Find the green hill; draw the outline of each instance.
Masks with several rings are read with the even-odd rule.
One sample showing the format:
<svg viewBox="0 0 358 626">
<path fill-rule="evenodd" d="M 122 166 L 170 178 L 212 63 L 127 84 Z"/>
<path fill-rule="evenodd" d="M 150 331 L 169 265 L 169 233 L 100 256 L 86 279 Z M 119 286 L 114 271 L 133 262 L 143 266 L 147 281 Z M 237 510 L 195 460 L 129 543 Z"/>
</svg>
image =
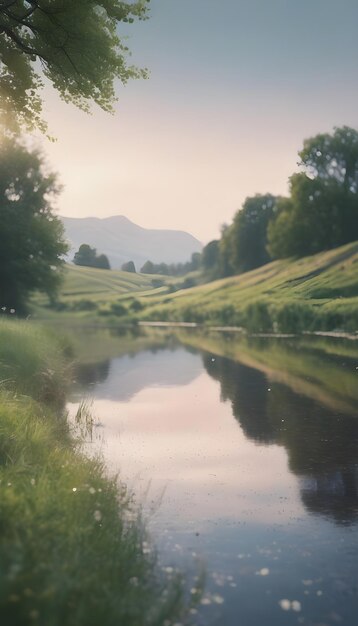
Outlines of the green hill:
<svg viewBox="0 0 358 626">
<path fill-rule="evenodd" d="M 358 241 L 339 248 L 297 260 L 291 259 L 276 261 L 252 271 L 237 276 L 219 280 L 203 285 L 171 294 L 150 297 L 146 298 L 146 308 L 140 314 L 140 318 L 148 320 L 179 321 L 203 323 L 217 325 L 241 326 L 255 332 L 286 332 L 306 330 L 325 330 L 342 329 L 354 332 L 358 327 Z"/>
<path fill-rule="evenodd" d="M 140 274 L 125 272 L 117 270 L 107 270 L 71 265 L 66 265 L 64 273 L 64 280 L 59 293 L 57 302 L 49 308 L 48 299 L 44 294 L 36 294 L 32 301 L 32 307 L 37 316 L 44 317 L 52 316 L 57 312 L 71 315 L 75 312 L 91 313 L 92 315 L 97 311 L 106 311 L 111 304 L 116 303 L 122 298 L 136 298 L 137 295 L 155 292 L 159 294 L 164 287 L 156 287 L 158 280 L 164 284 L 163 278 Z"/>
</svg>

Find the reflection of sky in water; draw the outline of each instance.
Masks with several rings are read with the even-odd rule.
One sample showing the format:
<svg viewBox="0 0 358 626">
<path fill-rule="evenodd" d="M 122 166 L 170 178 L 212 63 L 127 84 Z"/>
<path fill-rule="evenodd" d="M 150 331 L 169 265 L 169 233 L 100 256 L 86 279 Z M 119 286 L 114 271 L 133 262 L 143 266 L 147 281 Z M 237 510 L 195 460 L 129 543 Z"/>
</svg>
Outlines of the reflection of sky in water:
<svg viewBox="0 0 358 626">
<path fill-rule="evenodd" d="M 150 480 L 152 497 L 166 490 L 158 514 L 165 517 L 179 518 L 183 521 L 192 517 L 206 520 L 211 517 L 230 518 L 240 516 L 246 519 L 280 519 L 301 512 L 300 498 L 293 497 L 297 490 L 295 478 L 287 471 L 287 457 L 283 449 L 277 446 L 261 447 L 247 440 L 234 417 L 229 404 L 220 402 L 220 388 L 203 369 L 201 357 L 180 349 L 174 352 L 164 351 L 155 354 L 145 353 L 112 361 L 108 379 L 92 389 L 94 400 L 92 409 L 97 420 L 105 426 L 105 444 L 103 451 L 108 465 L 115 471 L 120 469 L 122 477 L 138 490 L 140 482 L 146 487 Z M 290 493 L 290 508 L 280 506 Z"/>
<path fill-rule="evenodd" d="M 141 497 L 145 494 L 147 510 L 153 509 L 148 522 L 165 563 L 188 565 L 188 556 L 197 555 L 206 561 L 208 574 L 207 589 L 225 599 L 224 605 L 202 605 L 197 623 L 208 623 L 210 617 L 220 615 L 218 623 L 233 626 L 240 622 L 245 626 L 267 624 L 354 624 L 352 616 L 356 607 L 355 589 L 357 546 L 356 527 L 336 526 L 329 517 L 308 515 L 317 505 L 316 491 L 323 498 L 341 497 L 342 483 L 341 474 L 333 473 L 332 478 L 302 475 L 301 468 L 305 458 L 304 450 L 299 459 L 299 479 L 289 466 L 289 452 L 291 465 L 298 462 L 290 450 L 289 426 L 281 421 L 281 415 L 272 414 L 273 398 L 291 402 L 293 394 L 276 393 L 264 375 L 254 376 L 253 370 L 241 368 L 207 355 L 203 357 L 181 349 L 147 352 L 112 360 L 106 379 L 86 388 L 85 395 L 92 395 L 94 416 L 103 425 L 95 430 L 103 441 L 101 449 L 111 471 L 120 471 L 121 478 Z M 300 406 L 298 397 L 298 419 L 315 419 L 308 411 L 307 398 Z M 236 379 L 246 376 L 248 397 L 237 391 Z M 78 389 L 69 406 L 71 414 L 78 408 Z M 247 433 L 248 418 L 254 421 L 256 410 L 258 427 Z M 233 410 L 247 413 L 234 417 Z M 311 497 L 314 506 L 304 507 Z M 305 447 L 303 436 L 298 445 Z"/>
<path fill-rule="evenodd" d="M 159 353 L 152 351 L 144 351 L 138 355 L 126 355 L 120 358 L 113 359 L 108 367 L 107 377 L 101 382 L 95 383 L 95 389 L 90 389 L 90 395 L 100 399 L 109 399 L 113 401 L 128 401 L 143 388 L 155 386 L 176 386 L 185 385 L 201 373 L 202 367 L 200 356 L 191 356 L 183 349 L 176 350 L 163 350 Z M 83 390 L 80 390 L 80 395 L 83 395 Z M 88 364 L 85 369 L 89 368 Z"/>
</svg>

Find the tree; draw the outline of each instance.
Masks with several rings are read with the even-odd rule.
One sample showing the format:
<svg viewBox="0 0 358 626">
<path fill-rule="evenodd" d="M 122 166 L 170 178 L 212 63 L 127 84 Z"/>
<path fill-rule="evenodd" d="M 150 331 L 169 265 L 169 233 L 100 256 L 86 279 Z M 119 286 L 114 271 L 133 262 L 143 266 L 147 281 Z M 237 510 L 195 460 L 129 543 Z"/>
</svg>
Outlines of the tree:
<svg viewBox="0 0 358 626">
<path fill-rule="evenodd" d="M 303 150 L 299 154 L 304 172 L 293 175 L 290 179 L 290 198 L 279 202 L 277 216 L 268 227 L 268 248 L 271 255 L 278 258 L 289 256 L 303 256 L 342 245 L 358 238 L 358 132 L 348 127 L 337 128 L 332 135 L 321 134 L 305 141 Z"/>
<path fill-rule="evenodd" d="M 74 264 L 81 266 L 96 267 L 97 252 L 95 248 L 91 248 L 88 244 L 81 244 L 78 251 L 75 254 L 73 260 Z"/>
<path fill-rule="evenodd" d="M 110 270 L 110 264 L 108 258 L 105 254 L 101 254 L 97 256 L 95 260 L 95 267 L 97 267 L 99 269 L 103 269 Z"/>
<path fill-rule="evenodd" d="M 146 76 L 144 71 L 127 64 L 128 48 L 118 36 L 116 29 L 118 24 L 124 22 L 132 23 L 136 19 L 144 19 L 146 15 L 146 0 L 131 2 L 118 0 L 2 0 L 0 7 L 0 112 L 8 127 L 24 126 L 30 130 L 36 127 L 46 130 L 46 126 L 41 117 L 42 101 L 39 91 L 43 86 L 42 74 L 58 91 L 63 101 L 70 102 L 88 112 L 90 102 L 94 102 L 106 111 L 112 111 L 115 99 L 114 80 L 118 79 L 125 84 L 129 79 Z"/>
<path fill-rule="evenodd" d="M 125 263 L 124 263 L 121 268 L 123 272 L 124 271 L 132 273 L 136 273 L 136 270 L 135 265 L 133 261 L 129 261 Z"/>
<path fill-rule="evenodd" d="M 263 265 L 268 262 L 271 258 L 267 250 L 267 227 L 275 212 L 277 199 L 272 194 L 260 195 L 258 194 L 253 197 L 248 197 L 245 201 L 242 208 L 235 215 L 230 231 L 229 254 L 230 262 L 234 272 L 244 272 Z"/>
<path fill-rule="evenodd" d="M 201 263 L 204 270 L 210 272 L 214 271 L 218 264 L 219 258 L 219 240 L 212 240 L 203 248 L 201 258 Z"/>
<path fill-rule="evenodd" d="M 141 273 L 152 274 L 156 273 L 154 264 L 149 260 L 144 263 L 140 270 Z"/>
<path fill-rule="evenodd" d="M 303 149 L 299 154 L 301 160 L 300 164 L 303 168 L 308 177 L 314 180 L 319 179 L 326 183 L 335 182 L 347 193 L 358 193 L 358 131 L 349 127 L 345 126 L 341 128 L 335 128 L 333 134 L 319 134 L 312 138 L 305 140 Z"/>
<path fill-rule="evenodd" d="M 193 254 L 192 252 L 190 263 L 189 261 L 190 267 L 190 271 L 194 271 L 199 270 L 201 262 L 201 253 L 199 252 L 194 252 Z"/>
<path fill-rule="evenodd" d="M 75 253 L 73 261 L 76 265 L 96 268 L 101 269 L 110 269 L 109 261 L 107 256 L 103 254 L 97 256 L 97 252 L 95 248 L 91 248 L 88 244 L 81 244 L 78 251 Z"/>
<path fill-rule="evenodd" d="M 62 257 L 67 251 L 62 223 L 53 213 L 53 203 L 60 190 L 55 174 L 47 172 L 42 154 L 36 149 L 28 149 L 19 139 L 15 141 L 8 138 L 2 138 L 0 153 L 0 229 L 1 235 L 0 258 L 0 306 L 16 310 L 20 313 L 24 313 L 30 294 L 37 289 L 53 297 L 59 285 L 61 276 Z"/>
</svg>

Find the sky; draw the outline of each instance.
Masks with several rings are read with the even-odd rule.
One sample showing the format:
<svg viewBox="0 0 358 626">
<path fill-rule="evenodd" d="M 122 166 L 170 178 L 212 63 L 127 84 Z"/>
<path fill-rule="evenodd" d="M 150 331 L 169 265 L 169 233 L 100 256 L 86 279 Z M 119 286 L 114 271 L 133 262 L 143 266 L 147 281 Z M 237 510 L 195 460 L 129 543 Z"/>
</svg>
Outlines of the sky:
<svg viewBox="0 0 358 626">
<path fill-rule="evenodd" d="M 246 197 L 259 193 L 285 194 L 288 190 L 288 177 L 297 170 L 298 154 L 304 139 L 320 132 L 331 132 L 335 126 L 347 125 L 358 129 L 358 0 L 189 0 L 151 0 L 150 19 L 121 29 L 128 39 L 133 62 L 149 70 L 150 78 L 117 85 L 118 100 L 114 117 L 94 107 L 90 116 L 61 101 L 54 90 L 46 89 L 45 115 L 56 142 L 41 141 L 51 167 L 58 172 L 64 188 L 57 206 L 61 215 L 73 217 L 124 215 L 142 227 L 186 230 L 205 243 L 219 236 L 222 225 L 230 222 Z"/>
</svg>

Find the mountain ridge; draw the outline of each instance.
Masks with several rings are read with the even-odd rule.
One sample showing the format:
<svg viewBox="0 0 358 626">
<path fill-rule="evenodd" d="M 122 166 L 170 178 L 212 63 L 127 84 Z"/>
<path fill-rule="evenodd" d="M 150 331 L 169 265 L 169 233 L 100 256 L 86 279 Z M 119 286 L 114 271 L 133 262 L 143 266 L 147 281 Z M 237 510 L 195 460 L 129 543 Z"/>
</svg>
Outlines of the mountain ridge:
<svg viewBox="0 0 358 626">
<path fill-rule="evenodd" d="M 107 254 L 111 267 L 119 269 L 125 261 L 134 261 L 137 271 L 148 259 L 154 263 L 178 263 L 190 261 L 191 254 L 202 251 L 202 243 L 191 234 L 181 230 L 163 229 L 148 229 L 136 224 L 124 215 L 116 215 L 103 218 L 97 217 L 76 218 L 60 216 L 65 229 L 65 235 L 70 245 L 70 249 L 66 259 L 72 261 L 74 254 L 82 243 L 86 243 L 95 248 L 98 254 Z"/>
</svg>

